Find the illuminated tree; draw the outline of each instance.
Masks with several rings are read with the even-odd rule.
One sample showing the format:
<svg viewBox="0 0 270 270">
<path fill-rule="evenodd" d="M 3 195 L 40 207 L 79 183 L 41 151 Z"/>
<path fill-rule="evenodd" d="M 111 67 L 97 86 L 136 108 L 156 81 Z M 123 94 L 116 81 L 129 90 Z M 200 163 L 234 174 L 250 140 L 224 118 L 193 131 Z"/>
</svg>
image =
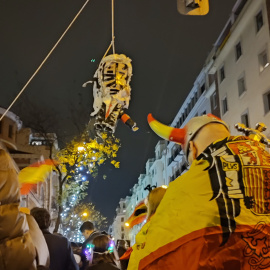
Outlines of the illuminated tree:
<svg viewBox="0 0 270 270">
<path fill-rule="evenodd" d="M 69 205 L 69 208 L 73 208 L 81 200 L 88 194 L 85 191 L 89 182 L 89 179 L 96 176 L 98 172 L 98 167 L 108 159 L 115 168 L 119 168 L 119 162 L 115 161 L 120 144 L 120 140 L 111 135 L 109 137 L 107 134 L 103 133 L 101 138 L 90 139 L 87 130 L 81 135 L 70 142 L 61 150 L 54 154 L 58 163 L 54 165 L 58 173 L 58 202 L 59 208 L 58 215 L 54 230 L 56 232 L 58 231 L 61 221 L 61 217 L 65 218 L 67 214 L 63 212 L 65 205 Z"/>
<path fill-rule="evenodd" d="M 71 208 L 67 207 L 64 207 L 64 211 L 63 213 L 67 214 L 62 219 L 62 227 L 64 236 L 66 236 L 70 241 L 77 242 L 83 242 L 84 240 L 79 230 L 79 229 L 83 222 L 90 220 L 93 222 L 96 229 L 101 231 L 104 230 L 107 224 L 107 220 L 106 219 L 99 211 L 95 209 L 95 206 L 91 203 L 80 203 L 75 206 Z"/>
<path fill-rule="evenodd" d="M 101 138 L 97 138 L 93 131 L 93 122 L 84 130 L 83 123 L 88 120 L 81 116 L 89 115 L 82 104 L 82 97 L 80 97 L 80 107 L 71 102 L 69 108 L 71 115 L 70 125 L 73 130 L 75 126 L 77 131 L 80 135 L 70 141 L 70 137 L 65 137 L 57 121 L 56 112 L 43 106 L 38 105 L 32 102 L 30 97 L 25 96 L 18 105 L 18 113 L 22 118 L 25 125 L 40 135 L 44 140 L 49 151 L 49 158 L 56 161 L 54 169 L 57 173 L 58 181 L 58 192 L 57 196 L 58 214 L 54 230 L 57 233 L 61 220 L 61 216 L 64 220 L 66 213 L 62 210 L 68 205 L 70 209 L 77 204 L 87 195 L 86 191 L 90 178 L 96 176 L 98 172 L 98 167 L 106 161 L 110 161 L 114 167 L 119 168 L 119 163 L 115 159 L 120 145 L 120 141 L 112 135 L 101 134 Z M 68 140 L 69 142 L 60 150 L 55 149 L 54 145 L 57 139 L 58 143 L 60 138 L 62 146 Z M 57 133 L 57 137 L 51 137 L 50 132 Z"/>
</svg>

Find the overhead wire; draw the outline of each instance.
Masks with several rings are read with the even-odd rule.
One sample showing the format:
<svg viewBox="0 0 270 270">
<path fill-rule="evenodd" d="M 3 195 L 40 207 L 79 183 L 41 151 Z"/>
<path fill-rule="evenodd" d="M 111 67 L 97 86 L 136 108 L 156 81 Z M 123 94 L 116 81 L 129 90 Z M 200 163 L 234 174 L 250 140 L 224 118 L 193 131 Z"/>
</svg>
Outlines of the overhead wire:
<svg viewBox="0 0 270 270">
<path fill-rule="evenodd" d="M 18 94 L 10 105 L 3 114 L 0 119 L 0 121 L 1 121 L 13 105 L 20 96 L 24 91 L 29 84 L 39 71 L 45 63 L 49 57 L 52 53 L 63 38 L 67 32 L 71 27 L 78 17 L 90 0 L 86 0 L 86 1 L 74 18 L 72 21 L 61 36 L 50 51 L 39 66 L 27 82 Z"/>
</svg>

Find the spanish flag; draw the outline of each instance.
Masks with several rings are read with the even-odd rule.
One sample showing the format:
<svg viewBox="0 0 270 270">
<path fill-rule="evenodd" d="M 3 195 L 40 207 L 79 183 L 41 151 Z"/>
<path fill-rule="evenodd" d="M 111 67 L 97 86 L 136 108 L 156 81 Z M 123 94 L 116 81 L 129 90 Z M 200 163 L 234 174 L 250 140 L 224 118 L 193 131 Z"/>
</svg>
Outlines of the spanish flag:
<svg viewBox="0 0 270 270">
<path fill-rule="evenodd" d="M 147 208 L 144 202 L 145 201 L 140 201 L 142 202 L 138 203 L 134 210 L 134 211 L 131 216 L 130 216 L 126 222 L 126 225 L 130 228 L 131 228 L 136 225 L 141 223 L 146 219 L 147 213 Z"/>
<path fill-rule="evenodd" d="M 23 169 L 19 172 L 18 177 L 20 185 L 20 191 L 21 195 L 27 195 L 30 191 L 37 183 L 45 181 L 46 179 L 49 175 L 52 170 L 53 166 L 55 166 L 56 162 L 56 161 L 50 159 L 46 159 L 46 160 L 34 163 L 27 167 Z"/>
<path fill-rule="evenodd" d="M 258 142 L 248 140 L 243 137 L 234 138 L 230 137 L 224 141 L 210 146 L 198 159 L 193 162 L 188 172 L 181 176 L 170 184 L 164 197 L 151 221 L 145 237 L 145 241 L 136 257 L 139 262 L 139 270 L 174 270 L 179 269 L 198 270 L 231 269 L 235 270 L 270 269 L 270 156 Z"/>
</svg>

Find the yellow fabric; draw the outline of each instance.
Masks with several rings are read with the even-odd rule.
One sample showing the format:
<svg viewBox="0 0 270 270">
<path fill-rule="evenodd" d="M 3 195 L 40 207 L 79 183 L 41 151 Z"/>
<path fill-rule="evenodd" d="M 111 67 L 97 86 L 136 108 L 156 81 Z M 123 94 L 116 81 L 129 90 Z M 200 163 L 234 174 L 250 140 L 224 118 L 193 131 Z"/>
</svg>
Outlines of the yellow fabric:
<svg viewBox="0 0 270 270">
<path fill-rule="evenodd" d="M 37 167 L 27 167 L 21 170 L 19 174 L 18 175 L 19 183 L 23 183 L 36 184 L 39 182 L 43 182 L 49 174 L 52 169 L 52 165 L 48 165 L 44 164 Z"/>
<path fill-rule="evenodd" d="M 220 218 L 216 200 L 215 199 L 211 200 L 213 193 L 207 168 L 210 166 L 207 160 L 195 160 L 192 164 L 190 170 L 170 184 L 166 193 L 151 221 L 146 238 L 145 246 L 140 252 L 140 259 L 146 256 L 157 249 L 194 231 L 209 227 L 220 225 Z M 241 210 L 240 215 L 235 218 L 236 224 L 241 224 L 254 225 L 260 222 L 265 222 L 270 225 L 270 220 L 269 215 L 255 215 L 251 213 L 251 210 L 247 209 L 244 204 L 244 200 L 240 200 L 240 204 Z"/>
<path fill-rule="evenodd" d="M 136 242 L 132 247 L 132 251 L 129 262 L 128 266 L 128 270 L 137 270 L 139 262 L 142 257 L 143 253 L 141 251 L 145 243 L 145 241 L 148 229 L 150 225 L 151 220 L 150 220 L 145 224 L 143 225 L 141 229 L 138 233 L 135 238 L 135 242 Z"/>
</svg>

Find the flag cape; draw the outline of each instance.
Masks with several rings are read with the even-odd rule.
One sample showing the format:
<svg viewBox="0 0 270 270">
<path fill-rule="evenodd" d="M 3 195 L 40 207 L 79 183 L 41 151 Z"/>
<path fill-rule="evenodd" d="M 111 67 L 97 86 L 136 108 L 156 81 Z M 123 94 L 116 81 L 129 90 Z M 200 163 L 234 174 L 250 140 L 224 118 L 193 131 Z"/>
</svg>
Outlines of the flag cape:
<svg viewBox="0 0 270 270">
<path fill-rule="evenodd" d="M 165 195 L 152 219 L 145 238 L 145 243 L 137 257 L 140 261 L 138 269 L 164 269 L 168 270 L 179 269 L 197 270 L 202 269 L 253 269 L 270 269 L 270 246 L 269 241 L 270 225 L 270 198 L 269 194 L 270 180 L 270 155 L 256 142 L 247 140 L 242 137 L 236 137 L 220 142 L 209 150 L 219 154 L 213 157 L 210 152 L 205 152 L 205 159 L 195 160 L 192 164 L 189 171 L 170 184 Z"/>
<path fill-rule="evenodd" d="M 18 175 L 19 182 L 21 186 L 20 191 L 22 195 L 27 195 L 30 191 L 37 183 L 45 181 L 52 169 L 52 168 L 56 162 L 49 159 L 47 159 L 41 162 L 37 162 L 21 170 Z"/>
<path fill-rule="evenodd" d="M 148 222 L 143 225 L 141 229 L 138 233 L 135 238 L 135 243 L 132 247 L 132 251 L 130 255 L 130 258 L 128 266 L 128 270 L 137 270 L 138 268 L 139 262 L 141 258 L 141 251 L 144 247 L 146 239 L 147 232 L 150 225 L 151 220 L 148 221 Z"/>
<path fill-rule="evenodd" d="M 130 216 L 126 222 L 127 223 L 129 224 L 129 227 L 130 229 L 134 226 L 141 223 L 146 219 L 147 213 L 147 208 L 144 202 L 142 201 L 139 203 L 138 203 L 134 210 L 134 211 L 131 216 Z"/>
</svg>

